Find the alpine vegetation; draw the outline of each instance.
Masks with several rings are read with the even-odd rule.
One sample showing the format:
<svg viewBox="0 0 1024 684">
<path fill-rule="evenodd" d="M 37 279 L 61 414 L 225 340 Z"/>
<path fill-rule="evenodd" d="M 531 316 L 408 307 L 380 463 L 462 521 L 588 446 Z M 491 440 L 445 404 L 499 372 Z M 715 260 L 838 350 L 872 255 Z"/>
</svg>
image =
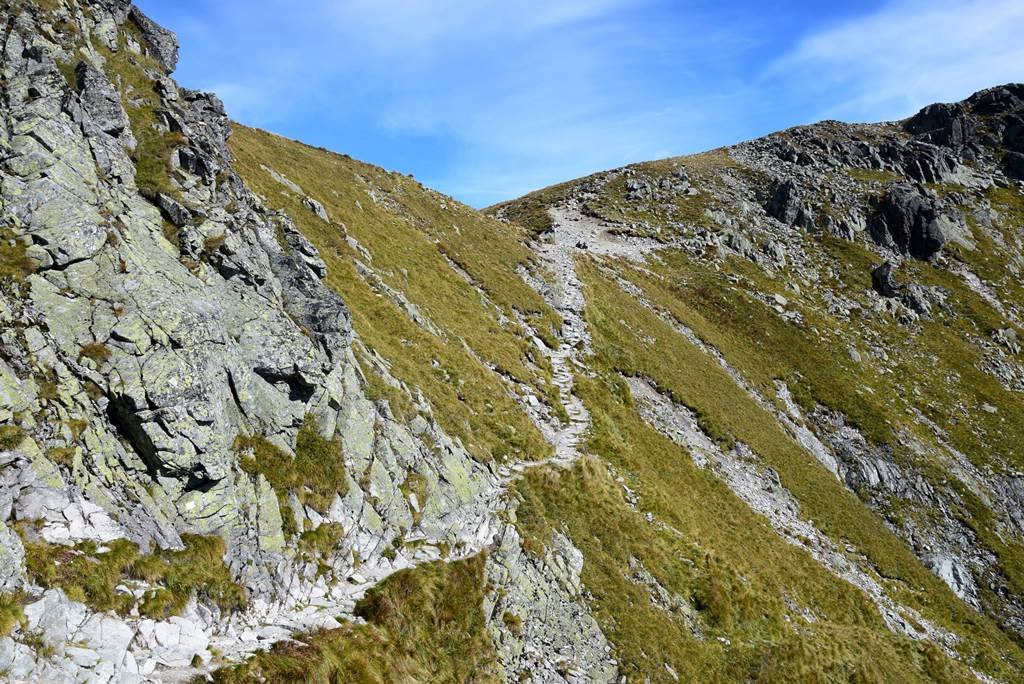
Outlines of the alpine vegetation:
<svg viewBox="0 0 1024 684">
<path fill-rule="evenodd" d="M 479 212 L 396 173 L 230 121 L 217 95 L 182 88 L 173 80 L 178 40 L 125 0 L 3 0 L 0 94 L 0 673 L 12 682 L 118 681 L 617 682 L 724 681 L 1013 682 L 1024 675 L 1024 85 L 1008 84 L 886 124 L 819 123 L 697 155 L 635 164 L 544 189 Z"/>
</svg>

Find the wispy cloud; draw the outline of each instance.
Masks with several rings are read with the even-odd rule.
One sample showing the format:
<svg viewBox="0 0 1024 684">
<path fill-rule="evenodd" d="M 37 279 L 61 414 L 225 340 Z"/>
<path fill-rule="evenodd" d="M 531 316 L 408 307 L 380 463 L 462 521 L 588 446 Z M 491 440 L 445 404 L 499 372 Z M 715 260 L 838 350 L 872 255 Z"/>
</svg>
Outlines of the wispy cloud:
<svg viewBox="0 0 1024 684">
<path fill-rule="evenodd" d="M 490 204 L 548 184 L 634 161 L 692 152 L 825 117 L 870 120 L 901 117 L 930 101 L 957 99 L 997 81 L 1024 80 L 1024 2 L 1019 0 L 864 0 L 832 6 L 808 0 L 741 0 L 730 3 L 700 0 L 307 0 L 136 0 L 181 35 L 183 46 L 179 76 L 186 85 L 218 91 L 234 118 L 414 175 L 427 183 L 474 205 Z"/>
<path fill-rule="evenodd" d="M 772 66 L 771 75 L 786 81 L 789 89 L 805 89 L 836 98 L 823 115 L 867 120 L 902 117 L 931 102 L 958 100 L 984 87 L 1024 78 L 1024 2 L 1017 0 L 898 0 L 877 11 L 807 36 L 790 52 Z"/>
</svg>

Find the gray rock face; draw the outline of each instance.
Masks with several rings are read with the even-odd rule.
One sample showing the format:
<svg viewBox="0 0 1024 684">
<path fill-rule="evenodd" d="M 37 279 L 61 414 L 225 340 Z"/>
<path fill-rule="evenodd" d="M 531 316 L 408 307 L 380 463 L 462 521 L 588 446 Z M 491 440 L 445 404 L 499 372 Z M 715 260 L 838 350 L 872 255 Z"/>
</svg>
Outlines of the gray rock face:
<svg viewBox="0 0 1024 684">
<path fill-rule="evenodd" d="M 176 35 L 171 31 L 160 26 L 147 17 L 141 10 L 132 5 L 130 11 L 131 18 L 139 28 L 148 48 L 156 59 L 164 68 L 168 74 L 173 72 L 177 67 L 179 45 Z"/>
<path fill-rule="evenodd" d="M 919 259 L 929 259 L 939 252 L 949 239 L 950 221 L 946 216 L 941 215 L 934 204 L 908 186 L 898 186 L 891 189 L 882 199 L 871 227 L 872 235 L 879 244 L 892 247 L 903 254 L 907 254 Z"/>
<path fill-rule="evenodd" d="M 968 108 L 962 104 L 933 104 L 926 107 L 906 122 L 906 129 L 920 139 L 928 142 L 955 147 L 961 147 L 971 140 L 975 129 L 975 122 L 970 118 Z"/>
<path fill-rule="evenodd" d="M 79 101 L 83 110 L 90 117 L 86 126 L 117 137 L 129 126 L 129 120 L 121 104 L 120 96 L 102 72 L 86 62 L 80 62 L 76 68 L 75 74 L 80 97 Z"/>
<path fill-rule="evenodd" d="M 500 664 L 508 681 L 550 682 L 613 682 L 617 680 L 617 667 L 610 656 L 611 648 L 593 617 L 580 599 L 582 590 L 580 578 L 584 557 L 565 536 L 556 533 L 543 560 L 530 556 L 522 549 L 521 540 L 513 527 L 508 526 L 501 533 L 499 542 L 487 559 L 487 579 L 495 588 L 485 601 L 485 614 L 489 615 L 488 626 L 493 636 Z"/>
<path fill-rule="evenodd" d="M 806 228 L 813 227 L 813 218 L 809 210 L 802 205 L 800 192 L 795 182 L 791 179 L 787 179 L 777 186 L 766 208 L 769 215 L 788 225 L 796 225 Z"/>
<path fill-rule="evenodd" d="M 0 114 L 0 207 L 17 240 L 30 244 L 38 269 L 15 295 L 0 295 L 0 422 L 18 422 L 28 437 L 0 459 L 0 591 L 27 591 L 29 629 L 42 635 L 54 654 L 35 653 L 23 630 L 0 642 L 0 667 L 17 680 L 90 681 L 162 679 L 217 651 L 232 660 L 302 630 L 337 627 L 366 589 L 398 570 L 443 557 L 459 559 L 482 551 L 494 538 L 504 481 L 435 425 L 428 405 L 416 400 L 356 338 L 345 303 L 322 283 L 327 268 L 314 247 L 284 216 L 267 210 L 232 171 L 227 139 L 231 129 L 221 101 L 212 94 L 180 89 L 165 73 L 148 73 L 160 98 L 157 126 L 175 138 L 166 163 L 171 187 L 146 199 L 138 190 L 132 152 L 136 144 L 120 97 L 95 51 L 45 42 L 34 13 L 26 11 L 5 24 L 0 66 L 6 103 Z M 246 612 L 222 616 L 215 606 L 192 602 L 184 615 L 159 621 L 94 613 L 59 591 L 33 586 L 25 576 L 22 544 L 5 521 L 34 521 L 37 537 L 57 545 L 128 538 L 144 548 L 180 548 L 182 534 L 220 535 L 227 543 L 226 564 L 250 597 Z M 291 454 L 299 427 L 311 417 L 325 437 L 340 439 L 349 488 L 323 511 L 305 506 L 292 494 L 284 508 L 265 478 L 242 471 L 234 444 L 238 435 L 260 435 Z M 177 58 L 177 40 L 124 1 L 66 4 L 67 20 L 117 48 L 126 21 L 136 23 L 146 44 L 120 48 L 149 51 L 169 73 Z M 421 411 L 414 425 L 406 425 L 369 398 L 354 346 L 385 381 L 400 388 Z M 311 559 L 282 533 L 286 515 L 304 530 L 332 522 L 343 531 L 337 547 Z M 74 90 L 65 82 L 56 62 L 80 61 Z M 46 455 L 54 447 L 68 454 L 59 464 Z M 413 494 L 402 489 L 412 479 L 421 484 Z"/>
</svg>

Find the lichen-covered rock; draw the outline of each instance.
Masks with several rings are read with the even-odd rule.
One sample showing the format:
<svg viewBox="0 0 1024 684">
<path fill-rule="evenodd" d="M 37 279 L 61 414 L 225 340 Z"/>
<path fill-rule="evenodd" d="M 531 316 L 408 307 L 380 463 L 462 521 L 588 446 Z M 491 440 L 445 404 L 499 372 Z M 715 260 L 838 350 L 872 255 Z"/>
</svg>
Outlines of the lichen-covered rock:
<svg viewBox="0 0 1024 684">
<path fill-rule="evenodd" d="M 176 35 L 171 31 L 157 24 L 150 19 L 140 10 L 129 2 L 123 2 L 119 5 L 130 4 L 130 17 L 140 29 L 143 39 L 156 58 L 168 73 L 173 72 L 177 67 L 179 45 Z"/>
<path fill-rule="evenodd" d="M 487 558 L 487 579 L 494 588 L 485 603 L 489 631 L 493 634 L 499 661 L 507 680 L 538 682 L 562 681 L 575 682 L 615 682 L 618 676 L 617 668 L 611 656 L 611 648 L 585 604 L 580 576 L 584 560 L 579 550 L 563 535 L 555 533 L 544 557 L 539 558 L 526 553 L 515 527 L 507 526 L 501 531 L 495 548 Z"/>
<path fill-rule="evenodd" d="M 369 398 L 351 347 L 356 342 L 349 313 L 341 298 L 323 284 L 327 266 L 287 217 L 266 209 L 231 170 L 230 127 L 221 101 L 212 94 L 180 89 L 168 76 L 177 60 L 177 39 L 126 2 L 66 3 L 66 45 L 45 44 L 39 12 L 25 8 L 5 26 L 0 66 L 7 103 L 0 115 L 5 152 L 0 167 L 1 209 L 17 240 L 32 244 L 35 268 L 14 296 L 2 296 L 4 319 L 22 322 L 0 336 L 0 420 L 29 435 L 17 448 L 2 453 L 1 519 L 25 523 L 33 543 L 69 546 L 128 538 L 145 550 L 181 548 L 184 534 L 216 535 L 227 542 L 225 563 L 250 600 L 245 614 L 227 615 L 200 600 L 187 615 L 160 620 L 105 615 L 25 577 L 21 539 L 7 526 L 0 527 L 0 590 L 28 590 L 28 630 L 37 630 L 54 650 L 52 658 L 34 658 L 20 631 L 0 651 L 0 665 L 16 677 L 38 676 L 51 681 L 147 677 L 211 660 L 210 647 L 234 659 L 298 631 L 340 624 L 366 589 L 397 570 L 447 555 L 456 559 L 479 552 L 494 537 L 501 481 L 433 423 L 421 417 L 415 432 Z M 254 435 L 290 455 L 309 415 L 326 438 L 338 435 L 348 491 L 325 506 L 310 507 L 294 492 L 274 491 L 275 482 L 242 469 L 236 438 Z M 127 86 L 117 69 L 134 69 L 133 78 L 152 81 L 152 131 L 133 130 L 123 103 L 144 94 L 117 91 Z M 294 533 L 328 524 L 339 528 L 337 543 L 313 555 L 302 549 Z M 79 30 L 89 30 L 113 53 L 105 58 L 82 40 Z M 57 63 L 77 63 L 74 83 L 66 83 Z M 148 71 L 137 53 L 153 56 L 161 69 Z M 423 483 L 412 496 L 402 488 L 412 476 Z M 139 149 L 156 134 L 167 147 Z M 166 154 L 137 165 L 138 154 Z"/>
</svg>

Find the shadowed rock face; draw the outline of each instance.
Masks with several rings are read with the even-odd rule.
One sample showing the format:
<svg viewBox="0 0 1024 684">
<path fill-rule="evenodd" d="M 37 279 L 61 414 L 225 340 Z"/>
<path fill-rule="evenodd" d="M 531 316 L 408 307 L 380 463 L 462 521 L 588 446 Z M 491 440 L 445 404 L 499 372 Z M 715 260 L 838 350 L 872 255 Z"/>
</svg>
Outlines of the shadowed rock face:
<svg viewBox="0 0 1024 684">
<path fill-rule="evenodd" d="M 948 240 L 947 233 L 951 232 L 949 219 L 939 213 L 931 202 L 908 186 L 899 186 L 890 190 L 881 200 L 872 229 L 872 235 L 881 245 L 893 248 L 903 254 L 907 254 L 919 259 L 928 259 L 937 254 Z"/>
<path fill-rule="evenodd" d="M 285 163 L 311 151 L 290 141 L 243 168 L 221 100 L 174 83 L 178 40 L 126 1 L 0 3 L 0 249 L 0 598 L 25 620 L 0 638 L 0 670 L 16 681 L 181 680 L 236 661 L 299 632 L 341 626 L 365 592 L 398 571 L 485 554 L 480 607 L 495 669 L 510 681 L 529 674 L 541 681 L 616 681 L 624 674 L 677 679 L 685 663 L 669 655 L 672 639 L 692 640 L 707 661 L 768 662 L 775 657 L 750 630 L 774 610 L 773 636 L 837 621 L 827 607 L 772 597 L 744 618 L 745 587 L 759 588 L 764 570 L 725 544 L 696 563 L 675 544 L 700 545 L 700 527 L 682 532 L 647 508 L 662 498 L 656 481 L 637 482 L 631 455 L 616 451 L 636 428 L 612 426 L 593 394 L 607 394 L 691 460 L 732 505 L 722 521 L 756 513 L 778 559 L 802 546 L 821 586 L 856 588 L 856 629 L 906 649 L 904 639 L 926 641 L 965 668 L 1020 663 L 1006 634 L 1024 634 L 1013 548 L 1022 539 L 1024 478 L 1012 446 L 1024 370 L 1019 358 L 1020 302 L 998 272 L 973 273 L 994 257 L 1013 275 L 1024 265 L 1014 204 L 1024 163 L 1023 86 L 992 88 L 956 105 L 932 105 L 902 124 L 852 126 L 831 122 L 790 130 L 711 155 L 617 169 L 494 210 L 517 221 L 541 217 L 530 233 L 482 216 L 407 180 L 317 151 L 327 168 L 311 180 Z M 886 578 L 855 533 L 810 519 L 812 506 L 765 448 L 710 429 L 713 406 L 685 406 L 655 381 L 610 365 L 670 343 L 690 345 L 799 452 L 809 479 L 858 494 L 843 505 L 886 521 L 876 528 L 943 584 L 923 588 L 916 607 L 902 603 L 912 580 Z M 836 366 L 835 384 L 898 376 L 899 386 L 856 386 L 862 402 L 885 393 L 893 431 L 882 438 L 850 420 L 849 411 L 776 348 L 769 374 L 747 365 L 770 345 L 772 329 L 851 361 L 864 375 Z M 574 535 L 570 518 L 545 521 L 536 495 L 517 519 L 531 485 L 586 476 L 626 525 L 619 540 L 654 538 L 650 549 L 593 548 L 598 528 Z M 977 354 L 943 377 L 982 375 L 994 384 L 946 405 L 937 390 L 914 393 L 913 374 L 893 362 L 925 348 L 930 366 L 944 362 L 923 336 L 943 334 Z M 683 631 L 635 654 L 611 598 L 636 589 L 637 603 Z M 479 452 L 478 436 L 436 413 L 429 386 L 452 390 L 468 421 L 489 418 L 508 442 L 504 461 Z M 717 295 L 702 321 L 758 321 L 766 332 L 740 352 L 727 346 L 738 330 L 701 329 L 672 306 Z M 513 264 L 457 250 L 464 219 L 483 225 L 482 254 L 499 236 L 523 252 Z M 604 315 L 605 287 L 664 324 L 658 335 L 629 328 L 622 315 Z M 464 310 L 441 308 L 409 277 L 432 258 L 443 265 L 425 278 Z M 201 586 L 190 585 L 173 571 L 196 548 L 210 549 Z M 486 334 L 470 339 L 462 317 L 478 303 Z M 359 221 L 385 236 L 386 249 L 359 244 Z M 974 651 L 977 620 L 1003 660 Z M 536 429 L 544 449 L 522 456 L 523 424 Z M 516 354 L 494 352 L 479 339 L 508 336 Z M 109 571 L 127 547 L 149 559 Z M 402 337 L 388 356 L 367 337 Z M 681 293 L 666 300 L 640 273 Z M 473 405 L 478 377 L 488 378 L 489 396 Z M 503 287 L 530 293 L 502 306 Z M 692 272 L 674 271 L 683 256 L 699 264 Z M 703 505 L 675 489 L 679 507 Z M 737 302 L 760 309 L 725 316 Z M 522 415 L 500 414 L 500 398 Z M 905 407 L 901 395 L 928 397 Z M 100 574 L 114 572 L 104 595 Z"/>
</svg>

